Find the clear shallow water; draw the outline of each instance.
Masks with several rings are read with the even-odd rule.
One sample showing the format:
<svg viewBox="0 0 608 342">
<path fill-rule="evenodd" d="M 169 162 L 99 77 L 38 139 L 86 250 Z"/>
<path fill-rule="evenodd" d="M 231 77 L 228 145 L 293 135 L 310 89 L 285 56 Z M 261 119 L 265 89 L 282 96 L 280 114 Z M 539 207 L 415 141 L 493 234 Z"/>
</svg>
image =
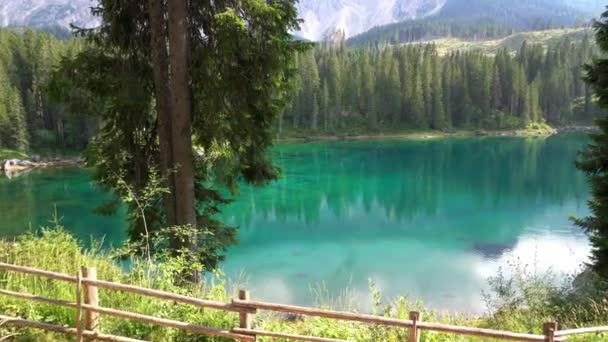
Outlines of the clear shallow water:
<svg viewBox="0 0 608 342">
<path fill-rule="evenodd" d="M 568 221 L 568 215 L 585 216 L 588 191 L 584 176 L 572 165 L 577 151 L 585 145 L 585 138 L 579 134 L 546 138 L 477 138 L 419 141 L 332 142 L 282 145 L 273 152 L 274 159 L 284 170 L 283 178 L 266 188 L 243 188 L 236 202 L 225 208 L 223 218 L 230 224 L 238 225 L 241 243 L 230 250 L 223 269 L 228 276 L 236 278 L 245 273 L 254 298 L 297 304 L 312 304 L 318 296 L 312 294 L 311 288 L 325 287 L 325 293 L 336 298 L 346 288 L 364 305 L 369 302 L 369 278 L 386 297 L 408 294 L 437 308 L 467 311 L 482 311 L 481 291 L 488 276 L 494 275 L 499 267 L 518 257 L 543 269 L 551 267 L 558 272 L 571 272 L 585 259 L 589 249 L 585 235 Z M 34 227 L 47 222 L 55 204 L 66 226 L 83 240 L 104 235 L 109 243 L 118 244 L 124 237 L 123 213 L 115 217 L 98 217 L 91 211 L 108 196 L 91 186 L 88 171 L 68 169 L 29 174 L 13 180 L 0 180 L 0 234 L 13 236 L 31 223 Z"/>
</svg>

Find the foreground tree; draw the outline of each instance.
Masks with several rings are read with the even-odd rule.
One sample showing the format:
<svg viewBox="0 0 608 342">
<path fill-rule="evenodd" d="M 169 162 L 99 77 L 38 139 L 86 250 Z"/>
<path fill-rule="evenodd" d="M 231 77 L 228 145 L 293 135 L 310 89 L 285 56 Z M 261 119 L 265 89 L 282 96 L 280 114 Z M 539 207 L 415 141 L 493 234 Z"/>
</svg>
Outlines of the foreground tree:
<svg viewBox="0 0 608 342">
<path fill-rule="evenodd" d="M 293 61 L 295 51 L 304 50 L 305 44 L 293 41 L 289 32 L 297 29 L 298 21 L 293 0 L 277 0 L 262 2 L 256 0 L 207 2 L 199 0 L 178 0 L 174 1 L 148 0 L 133 1 L 101 0 L 93 12 L 102 17 L 102 25 L 94 30 L 79 30 L 90 41 L 89 47 L 73 59 L 65 60 L 54 81 L 57 97 L 74 109 L 102 117 L 103 127 L 89 149 L 88 161 L 97 167 L 96 180 L 123 196 L 143 196 L 156 170 L 160 170 L 166 189 L 147 210 L 145 223 L 139 215 L 132 215 L 131 240 L 142 241 L 142 233 L 175 226 L 195 228 L 199 235 L 185 240 L 175 235 L 171 242 L 174 249 L 198 249 L 200 260 L 209 268 L 214 268 L 222 258 L 222 251 L 235 241 L 235 230 L 214 219 L 220 205 L 227 202 L 223 188 L 235 193 L 240 178 L 258 186 L 276 178 L 278 171 L 268 159 L 267 148 L 271 145 L 275 120 L 288 104 L 292 77 L 295 73 Z M 104 209 L 110 213 L 116 209 L 116 201 Z"/>
<path fill-rule="evenodd" d="M 580 159 L 577 163 L 577 167 L 587 174 L 591 187 L 592 199 L 588 202 L 591 214 L 588 218 L 574 220 L 588 232 L 593 247 L 591 265 L 594 271 L 604 279 L 608 279 L 608 117 L 595 120 L 601 132 L 591 135 L 591 142 L 586 150 L 580 153 Z M 587 74 L 586 81 L 590 84 L 594 91 L 601 107 L 608 108 L 608 58 L 596 60 L 586 67 Z M 608 52 L 608 11 L 602 14 L 602 20 L 595 24 L 597 44 L 604 53 Z"/>
</svg>

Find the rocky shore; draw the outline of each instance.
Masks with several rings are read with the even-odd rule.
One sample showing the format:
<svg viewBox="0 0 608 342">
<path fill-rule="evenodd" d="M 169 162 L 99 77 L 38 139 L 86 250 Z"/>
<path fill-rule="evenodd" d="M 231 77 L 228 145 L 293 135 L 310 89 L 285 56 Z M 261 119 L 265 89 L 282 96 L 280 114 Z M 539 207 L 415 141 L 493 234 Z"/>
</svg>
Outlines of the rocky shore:
<svg viewBox="0 0 608 342">
<path fill-rule="evenodd" d="M 57 157 L 49 158 L 42 158 L 39 156 L 35 155 L 26 159 L 14 159 L 0 160 L 0 171 L 3 171 L 5 176 L 9 178 L 13 178 L 24 174 L 35 169 L 55 167 L 76 166 L 84 165 L 84 161 L 81 157 L 67 158 L 63 157 L 61 158 Z"/>
</svg>

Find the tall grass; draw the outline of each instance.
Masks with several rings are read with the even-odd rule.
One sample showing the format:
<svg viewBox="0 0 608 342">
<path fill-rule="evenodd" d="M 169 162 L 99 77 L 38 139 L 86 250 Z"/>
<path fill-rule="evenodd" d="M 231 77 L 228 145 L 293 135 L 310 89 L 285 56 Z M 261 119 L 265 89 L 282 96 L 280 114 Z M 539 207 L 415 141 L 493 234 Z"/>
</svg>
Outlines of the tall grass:
<svg viewBox="0 0 608 342">
<path fill-rule="evenodd" d="M 557 320 L 565 328 L 608 324 L 608 305 L 601 290 L 591 295 L 574 291 L 573 286 L 557 286 L 544 275 L 528 272 L 525 267 L 516 267 L 513 278 L 499 274 L 490 280 L 492 291 L 488 295 L 488 314 L 477 318 L 429 310 L 421 303 L 404 296 L 387 303 L 382 302 L 380 293 L 370 284 L 374 314 L 389 317 L 407 319 L 411 310 L 421 311 L 424 320 L 529 333 L 541 333 L 542 322 Z M 210 277 L 200 286 L 178 282 L 173 275 L 184 270 L 184 261 L 177 259 L 156 260 L 151 264 L 136 257 L 118 262 L 98 244 L 85 251 L 77 240 L 60 227 L 42 230 L 39 234 L 26 234 L 14 240 L 0 240 L 0 261 L 74 275 L 82 265 L 95 266 L 100 279 L 152 288 L 202 298 L 227 302 L 236 295 L 237 283 L 228 282 L 221 274 Z M 261 312 L 256 317 L 253 326 L 259 329 L 328 337 L 353 341 L 405 341 L 408 330 L 319 318 Z M 229 329 L 238 325 L 237 314 L 209 309 L 199 309 L 191 306 L 114 291 L 100 290 L 100 302 L 103 306 L 214 327 Z M 102 316 L 101 326 L 104 333 L 113 334 L 155 341 L 227 341 L 222 338 L 198 336 L 179 331 L 106 316 Z M 45 279 L 34 276 L 2 271 L 0 275 L 0 288 L 71 301 L 75 301 L 75 288 L 73 284 Z M 20 300 L 1 296 L 0 301 L 0 313 L 65 326 L 75 326 L 75 313 L 73 309 Z M 69 341 L 70 337 L 29 329 L 16 329 L 7 324 L 0 324 L 0 337 L 17 334 L 11 338 L 18 341 Z M 318 305 L 322 307 L 353 310 L 357 303 L 346 290 L 337 298 L 332 298 L 323 287 L 312 289 L 319 300 Z M 482 341 L 480 339 L 423 331 L 421 341 Z M 579 337 L 572 341 L 608 341 L 608 336 L 599 334 Z"/>
<path fill-rule="evenodd" d="M 0 148 L 0 162 L 7 159 L 15 159 L 26 158 L 28 154 L 14 150 Z"/>
</svg>

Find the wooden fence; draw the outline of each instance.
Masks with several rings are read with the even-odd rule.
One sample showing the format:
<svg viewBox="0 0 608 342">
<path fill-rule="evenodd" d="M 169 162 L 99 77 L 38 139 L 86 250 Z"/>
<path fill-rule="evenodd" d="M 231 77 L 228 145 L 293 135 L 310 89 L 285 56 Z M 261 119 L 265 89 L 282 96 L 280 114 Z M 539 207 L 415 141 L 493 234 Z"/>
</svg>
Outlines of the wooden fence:
<svg viewBox="0 0 608 342">
<path fill-rule="evenodd" d="M 0 289 L 0 294 L 21 299 L 66 307 L 74 308 L 76 313 L 76 327 L 70 328 L 8 316 L 0 314 L 0 322 L 18 327 L 39 329 L 76 336 L 76 340 L 123 342 L 142 342 L 142 340 L 126 337 L 104 334 L 99 318 L 102 314 L 190 332 L 196 334 L 225 337 L 240 341 L 255 341 L 258 336 L 302 341 L 321 342 L 343 342 L 337 339 L 297 335 L 253 329 L 252 319 L 258 310 L 264 310 L 309 316 L 403 328 L 408 330 L 408 342 L 420 342 L 420 331 L 432 331 L 503 340 L 522 341 L 565 341 L 569 335 L 608 332 L 608 326 L 565 330 L 559 331 L 556 322 L 545 323 L 543 327 L 544 335 L 538 335 L 434 323 L 423 321 L 419 312 L 410 312 L 410 320 L 405 320 L 371 315 L 261 302 L 250 300 L 248 291 L 239 291 L 239 296 L 230 303 L 206 300 L 145 288 L 99 280 L 95 268 L 85 267 L 75 276 L 4 263 L 0 263 L 0 270 L 33 275 L 75 284 L 75 302 L 47 298 L 31 294 Z M 98 289 L 128 292 L 149 297 L 192 305 L 201 308 L 208 308 L 239 313 L 239 326 L 229 330 L 203 326 L 179 321 L 109 308 L 102 307 L 99 302 Z"/>
</svg>

